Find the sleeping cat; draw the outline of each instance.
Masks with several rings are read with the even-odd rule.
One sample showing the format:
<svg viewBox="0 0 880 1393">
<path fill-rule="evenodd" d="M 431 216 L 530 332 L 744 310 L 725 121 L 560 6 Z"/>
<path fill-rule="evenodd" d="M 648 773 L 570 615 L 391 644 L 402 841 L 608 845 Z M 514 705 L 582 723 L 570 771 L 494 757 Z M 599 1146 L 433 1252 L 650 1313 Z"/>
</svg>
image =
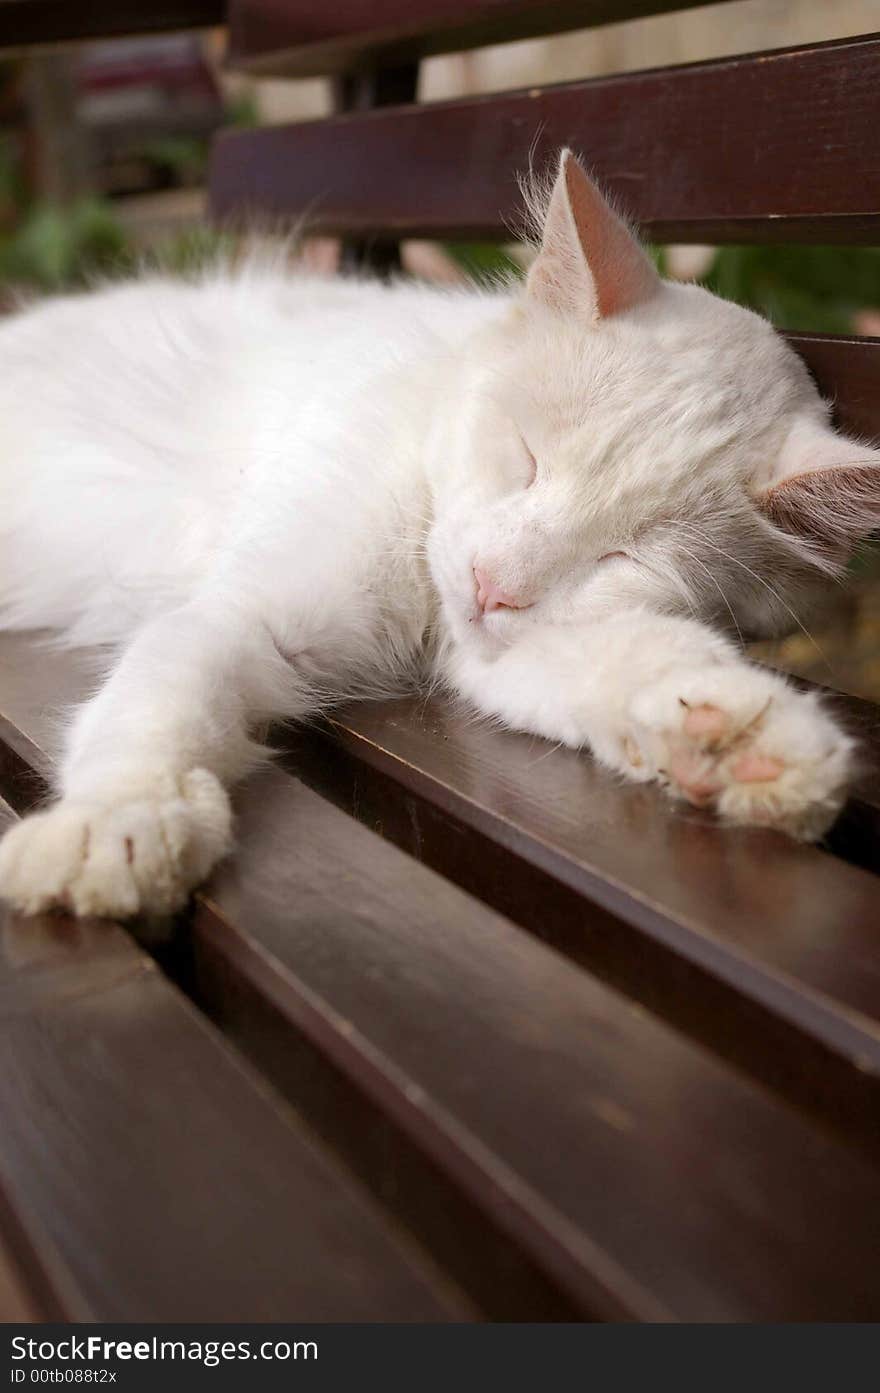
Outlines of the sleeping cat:
<svg viewBox="0 0 880 1393">
<path fill-rule="evenodd" d="M 836 434 L 803 364 L 765 321 L 696 287 L 667 283 L 567 150 L 539 206 L 540 247 L 524 287 L 458 291 L 299 277 L 254 265 L 188 285 L 157 278 L 34 307 L 0 329 L 0 614 L 4 627 L 61 630 L 69 644 L 106 644 L 115 656 L 103 686 L 72 720 L 58 774 L 58 802 L 14 827 L 0 847 L 0 892 L 26 913 L 61 905 L 83 915 L 172 912 L 232 844 L 228 788 L 261 757 L 256 731 L 270 718 L 303 718 L 327 703 L 429 677 L 504 724 L 579 747 L 625 778 L 653 781 L 731 822 L 767 824 L 811 840 L 828 828 L 844 797 L 853 746 L 815 696 L 746 661 L 728 632 L 771 633 L 789 625 L 819 577 L 839 570 L 852 544 L 878 523 L 880 455 Z"/>
</svg>

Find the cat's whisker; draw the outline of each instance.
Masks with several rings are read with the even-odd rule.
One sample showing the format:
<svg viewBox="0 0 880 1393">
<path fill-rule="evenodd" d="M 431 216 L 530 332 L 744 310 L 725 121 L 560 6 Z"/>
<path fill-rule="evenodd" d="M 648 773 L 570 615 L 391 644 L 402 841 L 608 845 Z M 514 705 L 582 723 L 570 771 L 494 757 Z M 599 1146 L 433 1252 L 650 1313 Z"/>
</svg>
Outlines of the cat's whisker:
<svg viewBox="0 0 880 1393">
<path fill-rule="evenodd" d="M 831 670 L 831 664 L 819 644 L 789 603 L 784 599 L 774 587 L 744 562 L 725 551 L 709 538 L 701 534 L 690 524 L 681 520 L 680 525 L 685 527 L 703 543 L 745 571 L 769 592 L 777 602 L 784 608 L 807 639 L 812 645 L 824 664 Z"/>
<path fill-rule="evenodd" d="M 742 646 L 744 646 L 744 638 L 735 614 L 727 596 L 718 580 L 709 568 L 702 561 L 686 548 L 680 548 L 689 559 L 700 567 L 717 589 L 728 611 Z"/>
<path fill-rule="evenodd" d="M 691 617 L 695 619 L 699 618 L 697 606 L 686 582 L 674 566 L 659 566 L 655 558 L 647 559 L 641 556 L 638 563 L 644 568 L 648 570 L 664 584 L 669 584 L 682 599 Z"/>
<path fill-rule="evenodd" d="M 548 748 L 535 758 L 528 763 L 526 767 L 530 770 L 534 768 L 537 764 L 543 761 L 564 747 L 564 742 L 558 741 L 548 744 Z"/>
</svg>

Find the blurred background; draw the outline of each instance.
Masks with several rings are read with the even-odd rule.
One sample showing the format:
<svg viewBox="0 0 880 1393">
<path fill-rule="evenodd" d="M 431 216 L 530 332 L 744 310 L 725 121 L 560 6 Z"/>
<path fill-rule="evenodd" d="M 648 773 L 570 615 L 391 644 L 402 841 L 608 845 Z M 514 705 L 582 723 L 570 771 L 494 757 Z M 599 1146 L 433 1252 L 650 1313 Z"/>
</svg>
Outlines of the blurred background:
<svg viewBox="0 0 880 1393">
<path fill-rule="evenodd" d="M 24 296 L 76 289 L 98 276 L 123 274 L 146 262 L 184 272 L 211 257 L 221 241 L 206 219 L 204 180 L 210 139 L 221 126 L 304 120 L 330 112 L 334 96 L 329 81 L 257 79 L 224 73 L 225 34 L 221 30 L 100 42 L 13 55 L 0 63 L 0 311 L 11 309 Z M 601 75 L 880 30 L 880 0 L 736 0 L 730 3 L 426 60 L 421 65 L 419 97 L 423 101 Z M 665 274 L 698 281 L 769 316 L 780 328 L 880 335 L 880 248 L 777 246 L 657 247 Z M 880 547 L 868 545 L 853 564 L 849 585 L 833 594 L 822 620 L 776 644 L 759 646 L 762 657 L 820 682 L 880 701 Z M 525 267 L 528 253 L 521 246 L 443 245 L 415 242 L 403 245 L 404 266 L 409 273 L 447 282 Z M 334 269 L 339 247 L 329 238 L 304 242 L 298 255 L 317 268 Z"/>
</svg>

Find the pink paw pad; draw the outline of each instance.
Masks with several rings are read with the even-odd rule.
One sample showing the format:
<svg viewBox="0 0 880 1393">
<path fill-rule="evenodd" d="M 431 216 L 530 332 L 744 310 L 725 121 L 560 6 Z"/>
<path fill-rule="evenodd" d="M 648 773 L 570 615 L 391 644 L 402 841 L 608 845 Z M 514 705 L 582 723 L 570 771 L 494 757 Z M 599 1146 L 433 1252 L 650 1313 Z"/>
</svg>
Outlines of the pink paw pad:
<svg viewBox="0 0 880 1393">
<path fill-rule="evenodd" d="M 714 775 L 713 771 L 706 768 L 706 761 L 696 753 L 680 752 L 671 761 L 670 772 L 684 797 L 695 806 L 702 806 L 709 802 L 720 790 L 722 785 Z"/>
<path fill-rule="evenodd" d="M 683 725 L 684 733 L 693 738 L 707 738 L 711 740 L 716 739 L 725 733 L 728 723 L 728 718 L 725 712 L 713 705 L 706 703 L 688 708 Z"/>
</svg>

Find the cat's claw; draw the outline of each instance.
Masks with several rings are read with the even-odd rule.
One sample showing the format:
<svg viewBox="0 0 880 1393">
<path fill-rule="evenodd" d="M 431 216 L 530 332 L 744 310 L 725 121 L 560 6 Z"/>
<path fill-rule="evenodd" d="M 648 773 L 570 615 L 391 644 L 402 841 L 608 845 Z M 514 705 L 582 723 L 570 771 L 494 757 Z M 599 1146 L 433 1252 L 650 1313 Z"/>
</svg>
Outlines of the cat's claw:
<svg viewBox="0 0 880 1393">
<path fill-rule="evenodd" d="M 228 797 L 218 780 L 206 770 L 196 769 L 180 778 L 175 794 L 121 801 L 79 802 L 68 798 L 43 811 L 30 815 L 10 830 L 0 844 L 0 896 L 26 915 L 57 908 L 70 910 L 79 915 L 115 917 L 164 916 L 180 908 L 191 891 L 229 849 L 231 837 L 231 812 Z"/>
<path fill-rule="evenodd" d="M 774 674 L 750 665 L 730 664 L 707 669 L 676 670 L 641 691 L 631 703 L 629 728 L 624 739 L 624 755 L 633 778 L 660 778 L 671 794 L 696 806 L 712 808 L 727 822 L 777 827 L 802 840 L 817 840 L 828 830 L 844 801 L 854 745 L 812 693 L 800 693 Z"/>
</svg>

